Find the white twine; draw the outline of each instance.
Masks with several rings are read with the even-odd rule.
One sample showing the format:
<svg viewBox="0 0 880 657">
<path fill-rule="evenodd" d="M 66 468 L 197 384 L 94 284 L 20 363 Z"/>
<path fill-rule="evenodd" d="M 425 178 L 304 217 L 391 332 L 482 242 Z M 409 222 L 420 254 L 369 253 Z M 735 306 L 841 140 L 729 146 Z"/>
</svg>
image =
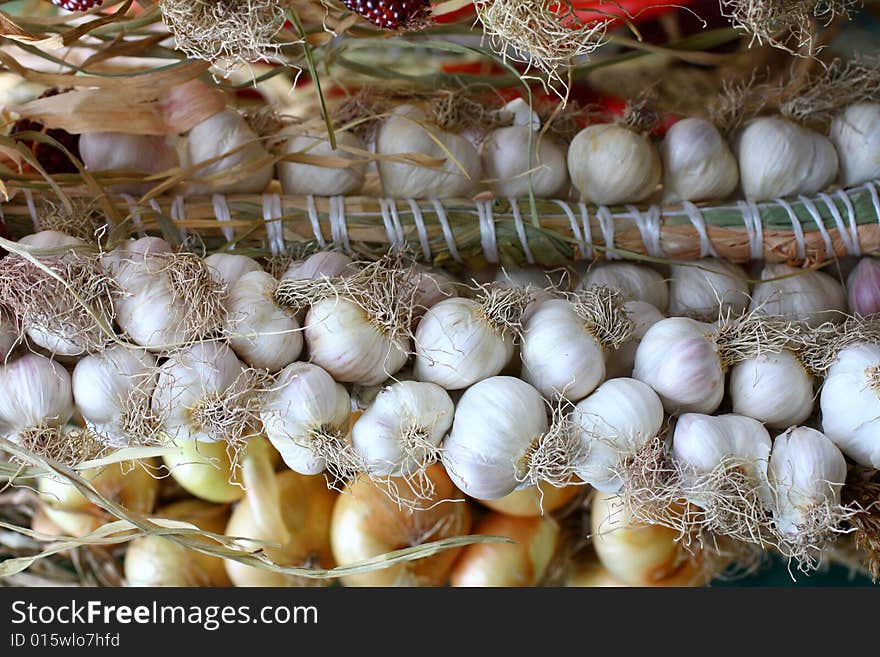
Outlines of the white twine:
<svg viewBox="0 0 880 657">
<path fill-rule="evenodd" d="M 825 246 L 825 254 L 826 258 L 832 258 L 835 254 L 832 241 L 830 235 L 825 227 L 824 222 L 818 209 L 812 201 L 801 194 L 798 198 L 804 206 L 816 225 L 823 239 Z"/>
<path fill-rule="evenodd" d="M 432 258 L 429 239 L 421 210 L 417 202 L 413 199 L 407 199 L 413 218 L 414 224 L 418 234 L 419 240 L 423 255 L 426 261 L 430 262 Z"/>
<path fill-rule="evenodd" d="M 331 225 L 331 233 L 333 237 L 334 244 L 341 247 L 347 254 L 352 254 L 347 228 L 345 215 L 344 196 L 333 196 L 329 198 L 329 217 Z"/>
<path fill-rule="evenodd" d="M 535 264 L 534 258 L 529 246 L 525 226 L 521 214 L 517 200 L 514 198 L 509 198 L 512 210 L 515 228 L 523 250 L 526 260 L 528 264 Z"/>
<path fill-rule="evenodd" d="M 627 205 L 626 207 L 631 217 L 635 222 L 640 234 L 647 253 L 650 257 L 660 257 L 664 256 L 661 244 L 661 233 L 660 208 L 655 205 L 650 206 L 646 212 L 642 213 L 639 209 L 632 205 Z"/>
<path fill-rule="evenodd" d="M 170 210 L 170 217 L 172 221 L 177 222 L 183 221 L 186 217 L 185 198 L 182 196 L 176 196 L 173 201 Z M 186 240 L 188 236 L 188 233 L 185 227 L 181 226 L 178 228 L 181 240 Z"/>
<path fill-rule="evenodd" d="M 749 238 L 750 258 L 753 260 L 759 260 L 763 258 L 763 226 L 759 209 L 755 203 L 751 201 L 738 201 L 737 205 L 743 215 L 745 227 Z"/>
<path fill-rule="evenodd" d="M 476 207 L 478 212 L 480 224 L 481 242 L 481 246 L 485 257 L 488 262 L 496 263 L 499 261 L 492 205 L 491 201 L 476 201 Z"/>
<path fill-rule="evenodd" d="M 138 207 L 137 199 L 126 193 L 121 193 L 120 196 L 127 204 L 129 213 L 132 218 L 132 222 L 135 227 L 137 232 L 140 237 L 146 236 L 144 227 L 141 216 L 141 212 Z"/>
<path fill-rule="evenodd" d="M 307 205 L 307 211 L 312 229 L 313 233 L 320 248 L 324 250 L 327 246 L 327 243 L 323 237 L 320 225 L 320 221 L 314 197 L 313 195 L 307 195 L 306 199 Z"/>
<path fill-rule="evenodd" d="M 851 236 L 852 235 L 853 255 L 858 256 L 862 255 L 855 210 L 849 197 L 841 188 L 837 193 L 841 198 L 847 212 Z"/>
<path fill-rule="evenodd" d="M 230 245 L 229 250 L 234 250 L 235 246 L 233 243 L 235 239 L 235 234 L 233 228 L 229 225 L 223 225 L 230 223 L 232 219 L 230 211 L 225 197 L 220 194 L 213 194 L 211 198 L 214 211 L 216 217 L 221 226 L 221 231 Z"/>
<path fill-rule="evenodd" d="M 264 223 L 268 241 L 271 252 L 274 256 L 286 254 L 287 249 L 284 241 L 282 219 L 283 212 L 281 199 L 278 194 L 264 194 L 262 197 L 262 202 Z"/>
<path fill-rule="evenodd" d="M 609 260 L 614 259 L 622 259 L 616 252 L 614 243 L 615 235 L 614 217 L 608 207 L 604 206 L 598 206 L 597 215 L 605 246 L 605 258 Z"/>
<path fill-rule="evenodd" d="M 389 203 L 388 199 L 382 198 L 378 198 L 380 210 L 385 230 L 392 249 L 398 250 L 401 245 L 398 241 L 398 236 L 395 230 L 388 205 Z"/>
<path fill-rule="evenodd" d="M 700 258 L 717 257 L 717 253 L 708 235 L 706 222 L 701 210 L 693 203 L 689 201 L 683 201 L 681 205 L 684 212 L 698 234 L 700 242 Z"/>
<path fill-rule="evenodd" d="M 581 231 L 574 213 L 568 204 L 563 201 L 554 199 L 553 202 L 561 208 L 568 218 L 574 239 L 581 254 L 580 258 L 583 259 L 589 247 L 583 239 Z"/>
<path fill-rule="evenodd" d="M 870 194 L 872 201 L 873 207 L 879 224 L 880 222 L 880 196 L 878 196 L 877 185 L 877 181 L 872 181 L 865 184 Z"/>
<path fill-rule="evenodd" d="M 791 222 L 796 241 L 797 251 L 797 256 L 800 261 L 806 259 L 806 247 L 805 238 L 802 225 L 791 205 L 784 199 L 779 198 L 775 201 L 785 209 Z"/>
<path fill-rule="evenodd" d="M 39 223 L 39 219 L 36 210 L 32 190 L 25 188 L 23 191 L 25 196 L 26 202 L 35 232 L 39 232 L 40 228 Z"/>
<path fill-rule="evenodd" d="M 439 223 L 449 252 L 452 258 L 457 262 L 462 263 L 463 261 L 458 251 L 453 231 L 451 230 L 445 210 L 442 204 L 438 199 L 434 198 L 431 201 Z"/>
<path fill-rule="evenodd" d="M 592 234 L 588 208 L 585 203 L 581 202 L 578 205 L 580 210 L 582 223 L 584 234 L 584 240 L 586 244 L 586 248 L 584 254 L 584 259 L 591 259 L 593 256 Z"/>
<path fill-rule="evenodd" d="M 835 223 L 847 254 L 853 254 L 858 255 L 854 250 L 859 248 L 853 244 L 852 237 L 848 232 L 848 228 L 838 208 L 832 199 L 826 193 L 819 193 L 818 198 L 823 201 L 828 209 L 831 216 Z"/>
</svg>

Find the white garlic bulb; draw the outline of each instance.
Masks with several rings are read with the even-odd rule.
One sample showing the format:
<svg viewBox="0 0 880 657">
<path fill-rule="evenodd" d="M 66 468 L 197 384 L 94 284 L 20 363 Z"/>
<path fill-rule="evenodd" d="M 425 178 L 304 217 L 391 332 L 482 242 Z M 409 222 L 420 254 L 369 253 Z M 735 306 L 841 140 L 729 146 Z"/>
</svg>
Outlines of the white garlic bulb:
<svg viewBox="0 0 880 657">
<path fill-rule="evenodd" d="M 822 135 L 778 117 L 760 117 L 748 123 L 738 136 L 736 147 L 742 189 L 747 200 L 762 201 L 796 195 L 811 195 L 824 189 L 836 180 L 838 169 L 838 155 L 831 141 Z"/>
<path fill-rule="evenodd" d="M 74 413 L 70 374 L 55 361 L 36 354 L 26 354 L 21 357 L 0 366 L 0 436 L 18 443 L 28 431 L 63 427 Z"/>
<path fill-rule="evenodd" d="M 579 291 L 594 286 L 602 286 L 617 290 L 625 300 L 643 301 L 652 305 L 663 313 L 669 304 L 669 292 L 667 282 L 659 272 L 647 266 L 626 262 L 606 262 L 593 267 L 587 273 L 578 286 Z"/>
<path fill-rule="evenodd" d="M 622 125 L 614 124 L 601 124 L 587 127 L 576 135 L 570 144 L 567 157 L 569 173 L 573 184 L 584 199 L 599 205 L 612 205 L 641 202 L 653 194 L 660 182 L 661 174 L 661 161 L 657 150 L 648 137 Z"/>
<path fill-rule="evenodd" d="M 711 122 L 697 118 L 687 118 L 672 124 L 659 148 L 662 162 L 664 198 L 665 202 L 690 201 L 694 202 L 724 199 L 734 192 L 739 181 L 739 173 L 736 159 L 722 135 Z"/>
<path fill-rule="evenodd" d="M 716 321 L 721 315 L 741 315 L 750 303 L 748 278 L 740 266 L 718 258 L 704 258 L 688 264 L 674 264 L 670 266 L 671 272 L 669 286 L 669 314 L 675 316 L 687 316 L 703 321 Z"/>
<path fill-rule="evenodd" d="M 840 506 L 841 490 L 847 477 L 847 464 L 839 449 L 823 433 L 811 428 L 794 426 L 775 438 L 769 460 L 769 480 L 775 496 L 774 515 L 777 528 L 783 535 L 793 536 L 805 531 L 810 532 L 809 526 L 816 520 L 810 518 L 816 509 Z"/>
<path fill-rule="evenodd" d="M 334 251 L 322 251 L 311 255 L 303 261 L 291 263 L 282 276 L 282 280 L 290 279 L 295 280 L 315 279 L 323 277 L 332 278 L 338 276 L 343 276 L 358 270 L 350 257 L 342 253 Z"/>
<path fill-rule="evenodd" d="M 240 359 L 250 366 L 275 372 L 298 359 L 303 346 L 302 332 L 293 310 L 280 307 L 273 297 L 278 282 L 268 273 L 261 271 L 245 273 L 229 290 L 227 299 L 226 334 L 230 345 Z"/>
<path fill-rule="evenodd" d="M 880 314 L 880 259 L 874 257 L 866 256 L 861 258 L 847 279 L 847 293 L 849 309 L 855 315 L 865 317 Z"/>
<path fill-rule="evenodd" d="M 846 186 L 853 186 L 880 178 L 880 103 L 857 103 L 846 108 L 835 117 L 832 123 L 829 136 L 836 148 L 840 161 L 840 182 Z"/>
<path fill-rule="evenodd" d="M 273 162 L 269 153 L 240 113 L 232 109 L 227 109 L 204 120 L 192 128 L 187 136 L 184 167 L 196 167 L 191 175 L 198 180 L 189 184 L 188 190 L 190 194 L 235 193 L 261 193 L 273 178 Z M 201 162 L 209 162 L 203 166 L 197 167 Z"/>
<path fill-rule="evenodd" d="M 774 428 L 785 428 L 802 423 L 812 414 L 814 403 L 813 378 L 793 352 L 786 350 L 779 353 L 763 353 L 743 361 L 733 366 L 728 387 L 734 413 L 754 418 Z"/>
<path fill-rule="evenodd" d="M 338 148 L 333 149 L 326 135 L 318 136 L 303 134 L 292 136 L 284 146 L 284 155 L 301 154 L 313 156 L 329 156 L 350 162 L 350 166 L 325 166 L 289 161 L 278 162 L 278 176 L 285 194 L 302 195 L 331 196 L 353 194 L 361 190 L 366 172 L 366 160 L 359 155 L 339 147 L 346 147 L 363 151 L 365 147 L 361 139 L 353 133 L 336 131 L 335 136 Z"/>
<path fill-rule="evenodd" d="M 385 159 L 379 159 L 377 163 L 384 195 L 394 198 L 443 198 L 468 197 L 474 193 L 480 179 L 481 166 L 479 154 L 471 143 L 462 137 L 427 124 L 427 118 L 424 112 L 410 105 L 403 105 L 396 108 L 380 127 L 376 139 L 376 152 L 380 155 L 398 156 L 408 154 L 415 154 L 444 162 L 441 169 Z"/>
<path fill-rule="evenodd" d="M 415 319 L 419 319 L 427 310 L 442 300 L 457 296 L 458 289 L 456 281 L 452 276 L 442 270 L 431 269 L 416 267 L 414 274 L 416 285 L 416 289 L 413 300 Z"/>
<path fill-rule="evenodd" d="M 244 440 L 254 433 L 252 413 L 242 413 L 254 382 L 229 346 L 219 342 L 200 342 L 172 353 L 160 367 L 152 399 L 152 409 L 163 429 L 173 441 L 234 442 Z"/>
<path fill-rule="evenodd" d="M 102 441 L 114 447 L 122 447 L 132 444 L 142 444 L 152 433 L 150 410 L 152 396 L 156 381 L 156 358 L 148 352 L 117 343 L 100 353 L 86 356 L 76 364 L 72 377 L 72 389 L 76 407 L 85 420 L 89 429 Z"/>
<path fill-rule="evenodd" d="M 453 422 L 454 406 L 449 394 L 441 387 L 431 383 L 408 381 L 401 381 L 381 390 L 373 402 L 353 426 L 351 437 L 353 446 L 364 459 L 366 470 L 370 475 L 387 476 L 404 476 L 426 467 L 438 459 L 440 444 Z"/>
<path fill-rule="evenodd" d="M 761 273 L 761 281 L 754 286 L 749 310 L 759 310 L 764 314 L 782 316 L 791 320 L 814 326 L 826 321 L 837 321 L 843 319 L 846 308 L 846 293 L 841 283 L 824 272 L 812 270 L 802 270 L 783 264 L 766 264 Z"/>
<path fill-rule="evenodd" d="M 606 359 L 606 378 L 628 377 L 632 375 L 637 349 L 642 339 L 649 328 L 666 317 L 652 305 L 641 301 L 626 301 L 624 305 L 624 309 L 632 325 L 632 330 L 628 339 L 618 348 L 608 352 Z"/>
<path fill-rule="evenodd" d="M 224 253 L 214 253 L 204 258 L 204 263 L 212 277 L 228 289 L 240 279 L 246 273 L 263 270 L 260 264 L 254 259 L 250 257 L 236 254 Z"/>
<path fill-rule="evenodd" d="M 717 344 L 713 337 L 716 329 L 712 325 L 687 318 L 665 318 L 655 324 L 647 331 L 637 349 L 633 372 L 633 377 L 651 386 L 660 397 L 668 412 L 687 412 L 712 413 L 718 408 L 724 395 L 725 371 Z"/>
<path fill-rule="evenodd" d="M 842 349 L 828 371 L 821 391 L 820 404 L 822 415 L 822 430 L 846 456 L 866 467 L 880 468 L 880 345 L 859 342 Z"/>
<path fill-rule="evenodd" d="M 348 392 L 323 369 L 313 364 L 298 362 L 285 367 L 279 374 L 273 386 L 264 396 L 261 416 L 266 436 L 291 470 L 306 475 L 319 474 L 339 460 L 344 465 L 346 455 L 351 450 L 345 439 L 348 430 L 351 402 Z"/>
<path fill-rule="evenodd" d="M 572 415 L 577 434 L 584 447 L 583 454 L 576 467 L 578 477 L 601 492 L 612 493 L 618 492 L 622 485 L 618 470 L 625 460 L 646 445 L 660 433 L 664 419 L 662 402 L 651 388 L 638 380 L 627 378 L 619 378 L 606 381 L 588 397 L 577 404 Z"/>
<path fill-rule="evenodd" d="M 167 137 L 151 135 L 139 135 L 114 132 L 87 132 L 80 135 L 79 144 L 80 157 L 87 170 L 96 171 L 122 170 L 142 174 L 155 174 L 164 172 L 178 166 L 178 153 Z M 158 183 L 141 182 L 114 184 L 110 189 L 117 192 L 143 195 Z"/>
<path fill-rule="evenodd" d="M 467 389 L 458 402 L 451 431 L 443 444 L 442 461 L 450 478 L 460 490 L 477 499 L 496 499 L 537 482 L 530 481 L 529 452 L 537 449 L 536 445 L 548 430 L 547 407 L 539 392 L 529 384 L 514 377 L 496 376 L 482 380 Z"/>
</svg>

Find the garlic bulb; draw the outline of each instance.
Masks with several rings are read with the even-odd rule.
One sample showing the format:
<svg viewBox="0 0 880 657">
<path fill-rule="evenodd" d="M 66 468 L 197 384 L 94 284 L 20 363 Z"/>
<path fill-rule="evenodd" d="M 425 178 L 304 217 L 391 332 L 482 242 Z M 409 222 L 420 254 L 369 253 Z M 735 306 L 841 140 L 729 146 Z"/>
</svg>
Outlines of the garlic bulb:
<svg viewBox="0 0 880 657">
<path fill-rule="evenodd" d="M 416 351 L 414 371 L 418 380 L 435 383 L 449 390 L 463 389 L 479 381 L 497 374 L 510 362 L 514 352 L 514 335 L 530 295 L 527 291 L 517 288 L 488 287 L 483 290 L 476 299 L 458 298 L 446 299 L 432 306 L 420 320 L 415 333 L 415 345 Z"/>
<path fill-rule="evenodd" d="M 250 408 L 254 382 L 252 376 L 227 345 L 217 342 L 200 342 L 172 353 L 160 367 L 152 401 L 152 410 L 166 433 L 176 442 L 191 440 L 205 442 L 225 441 L 236 445 L 257 433 L 254 424 L 256 412 Z"/>
<path fill-rule="evenodd" d="M 162 173 L 178 166 L 178 156 L 177 152 L 167 137 L 154 135 L 139 135 L 114 132 L 87 132 L 80 135 L 79 144 L 80 157 L 87 170 L 96 171 L 119 170 L 148 175 Z M 145 182 L 143 183 L 124 183 L 111 186 L 111 191 L 141 195 L 146 193 L 158 183 Z"/>
<path fill-rule="evenodd" d="M 573 184 L 584 199 L 598 205 L 614 205 L 640 202 L 652 195 L 660 182 L 661 174 L 661 162 L 657 150 L 648 137 L 622 125 L 612 124 L 600 124 L 587 127 L 576 135 L 570 144 L 567 157 L 569 173 Z"/>
<path fill-rule="evenodd" d="M 651 304 L 639 301 L 626 301 L 624 305 L 624 310 L 632 325 L 632 330 L 627 340 L 616 349 L 609 352 L 606 357 L 606 378 L 631 377 L 633 370 L 636 353 L 641 340 L 649 328 L 664 318 L 664 315 Z"/>
<path fill-rule="evenodd" d="M 340 566 L 354 564 L 394 550 L 471 533 L 471 513 L 462 493 L 456 489 L 441 466 L 435 464 L 426 471 L 434 491 L 428 500 L 418 500 L 403 481 L 393 479 L 386 486 L 399 489 L 402 495 L 411 495 L 401 504 L 395 500 L 385 485 L 362 477 L 349 485 L 336 501 L 330 526 L 333 555 Z M 440 586 L 447 582 L 450 570 L 461 550 L 456 548 L 441 551 L 426 557 L 343 577 L 345 586 Z"/>
<path fill-rule="evenodd" d="M 204 258 L 204 263 L 213 279 L 227 288 L 231 287 L 245 274 L 256 271 L 262 271 L 260 264 L 251 257 L 227 253 L 215 253 Z"/>
<path fill-rule="evenodd" d="M 666 311 L 669 301 L 669 293 L 668 286 L 662 275 L 650 267 L 626 262 L 609 262 L 592 267 L 578 286 L 578 290 L 587 289 L 594 286 L 603 286 L 619 291 L 624 300 L 633 300 L 649 303 L 662 312 Z"/>
<path fill-rule="evenodd" d="M 659 148 L 662 162 L 664 198 L 665 202 L 690 201 L 694 202 L 724 199 L 733 193 L 739 181 L 739 173 L 736 159 L 718 129 L 711 122 L 698 118 L 687 118 L 675 123 L 667 132 Z"/>
<path fill-rule="evenodd" d="M 756 284 L 753 289 L 750 310 L 758 310 L 765 314 L 782 316 L 792 320 L 814 326 L 826 321 L 836 321 L 842 319 L 846 310 L 846 294 L 842 285 L 829 275 L 821 271 L 797 269 L 783 264 L 766 264 L 761 273 L 762 281 Z"/>
<path fill-rule="evenodd" d="M 147 352 L 121 344 L 116 344 L 100 353 L 87 356 L 76 364 L 72 377 L 72 390 L 76 407 L 90 429 L 102 442 L 115 447 L 144 444 L 155 436 L 156 429 L 150 407 L 151 399 L 156 383 L 156 357 Z"/>
<path fill-rule="evenodd" d="M 498 128 L 489 133 L 483 141 L 481 154 L 483 170 L 492 190 L 497 196 L 517 198 L 528 197 L 531 190 L 537 198 L 547 198 L 566 194 L 569 183 L 565 148 L 540 132 L 540 122 L 537 116 L 522 99 L 515 99 L 504 108 L 515 113 L 513 125 Z"/>
<path fill-rule="evenodd" d="M 628 336 L 631 326 L 616 293 L 606 288 L 593 288 L 579 294 L 570 301 L 566 299 L 553 299 L 544 301 L 533 310 L 524 327 L 521 349 L 523 368 L 523 379 L 537 388 L 542 395 L 552 398 L 558 395 L 570 401 L 576 401 L 590 394 L 605 378 L 605 353 L 623 343 Z"/>
<path fill-rule="evenodd" d="M 445 162 L 438 168 L 379 158 L 377 165 L 385 196 L 393 198 L 443 198 L 468 197 L 474 193 L 479 182 L 481 167 L 479 155 L 473 145 L 461 136 L 447 132 L 427 124 L 427 118 L 424 112 L 410 105 L 403 105 L 396 108 L 379 128 L 376 139 L 376 154 L 389 156 L 415 155 Z"/>
<path fill-rule="evenodd" d="M 847 464 L 839 449 L 823 434 L 815 429 L 794 426 L 775 438 L 769 461 L 769 479 L 775 494 L 774 514 L 777 530 L 789 537 L 805 534 L 816 534 L 816 530 L 833 529 L 833 510 L 840 506 L 841 492 L 847 476 Z"/>
<path fill-rule="evenodd" d="M 849 309 L 853 314 L 864 317 L 880 314 L 880 259 L 867 256 L 861 258 L 856 266 L 850 274 L 847 281 L 848 301 Z"/>
<path fill-rule="evenodd" d="M 0 310 L 0 362 L 5 363 L 18 341 L 18 335 L 12 323 L 6 320 L 4 314 Z"/>
<path fill-rule="evenodd" d="M 836 180 L 838 171 L 838 155 L 831 141 L 824 136 L 779 117 L 760 117 L 748 123 L 738 136 L 736 150 L 740 172 L 741 187 L 746 198 L 755 201 L 763 201 L 795 195 L 811 195 L 824 189 Z"/>
<path fill-rule="evenodd" d="M 286 465 L 297 473 L 308 475 L 322 473 L 326 468 L 345 479 L 361 469 L 347 440 L 351 403 L 348 392 L 323 369 L 313 364 L 297 362 L 286 367 L 278 374 L 275 382 L 264 396 L 261 416 L 266 436 L 281 456 Z"/>
<path fill-rule="evenodd" d="M 520 489 L 500 498 L 491 500 L 479 500 L 481 505 L 501 514 L 520 517 L 539 516 L 552 513 L 564 507 L 576 497 L 584 488 L 576 484 L 560 487 L 559 488 L 541 480 L 538 485 Z"/>
<path fill-rule="evenodd" d="M 424 312 L 444 299 L 457 296 L 458 288 L 456 280 L 443 270 L 433 270 L 417 268 L 415 273 L 416 289 L 413 300 L 415 320 L 420 319 Z"/>
<path fill-rule="evenodd" d="M 840 161 L 840 182 L 846 186 L 853 186 L 880 178 L 880 103 L 858 103 L 849 106 L 837 115 L 832 122 L 829 136 L 837 150 Z"/>
<path fill-rule="evenodd" d="M 786 428 L 803 422 L 812 414 L 814 402 L 813 378 L 793 352 L 786 350 L 779 353 L 760 354 L 737 364 L 731 370 L 729 389 L 734 413 L 754 418 L 773 428 Z"/>
<path fill-rule="evenodd" d="M 331 278 L 339 276 L 344 276 L 357 270 L 357 267 L 349 256 L 335 251 L 322 251 L 311 255 L 303 261 L 292 263 L 282 275 L 282 280 L 290 279 L 295 280 L 314 279 L 324 277 Z"/>
<path fill-rule="evenodd" d="M 862 466 L 880 468 L 880 345 L 868 343 L 858 343 L 846 347 L 840 351 L 836 359 L 827 372 L 820 398 L 820 405 L 822 413 L 822 430 L 844 454 Z"/>
<path fill-rule="evenodd" d="M 547 573 L 561 540 L 559 523 L 550 516 L 526 517 L 512 517 L 497 513 L 490 513 L 480 520 L 473 529 L 476 534 L 508 537 L 515 543 L 485 543 L 466 546 L 453 567 L 450 582 L 453 587 L 530 587 L 539 585 Z"/>
<path fill-rule="evenodd" d="M 423 469 L 439 459 L 439 445 L 453 423 L 454 407 L 452 400 L 444 389 L 434 384 L 414 381 L 404 381 L 393 384 L 382 390 L 352 428 L 351 438 L 354 447 L 364 460 L 367 472 L 372 475 L 385 476 L 404 476 Z"/>
<path fill-rule="evenodd" d="M 292 136 L 284 146 L 284 155 L 302 154 L 309 156 L 323 156 L 348 161 L 350 166 L 325 166 L 289 161 L 279 162 L 277 166 L 279 179 L 285 194 L 300 195 L 332 196 L 353 194 L 361 190 L 366 172 L 366 161 L 359 155 L 339 147 L 346 147 L 363 151 L 365 147 L 361 139 L 353 133 L 336 131 L 337 148 L 333 150 L 327 137 L 302 134 Z"/>
<path fill-rule="evenodd" d="M 295 311 L 280 307 L 273 298 L 278 282 L 268 273 L 261 271 L 245 273 L 228 291 L 226 325 L 226 333 L 230 346 L 247 365 L 275 372 L 298 359 L 303 347 L 303 338 L 299 323 L 295 317 Z"/>
<path fill-rule="evenodd" d="M 688 264 L 674 264 L 670 266 L 671 272 L 669 287 L 669 314 L 673 316 L 687 316 L 703 321 L 715 321 L 722 315 L 741 315 L 749 304 L 749 286 L 747 276 L 741 267 L 720 258 L 704 258 Z"/>
<path fill-rule="evenodd" d="M 178 587 L 195 587 L 226 586 L 230 584 L 222 558 L 193 550 L 172 542 L 160 536 L 145 536 L 130 542 L 125 552 L 124 571 L 128 586 L 137 587 L 171 586 Z M 204 531 L 220 534 L 224 533 L 229 512 L 227 507 L 210 504 L 197 500 L 181 500 L 156 511 L 155 516 L 167 519 L 190 523 Z"/>
<path fill-rule="evenodd" d="M 241 115 L 233 109 L 227 109 L 200 122 L 189 131 L 186 142 L 186 151 L 183 164 L 188 168 L 194 168 L 191 178 L 198 179 L 188 185 L 188 193 L 195 194 L 261 193 L 273 178 L 273 162 L 269 153 Z M 205 166 L 197 166 L 206 161 Z"/>
<path fill-rule="evenodd" d="M 42 356 L 29 353 L 0 366 L 0 436 L 17 443 L 26 445 L 38 440 L 45 431 L 63 427 L 73 414 L 74 410 L 70 376 L 64 368 L 55 362 Z"/>
<path fill-rule="evenodd" d="M 659 435 L 663 425 L 664 413 L 661 401 L 651 388 L 642 382 L 627 377 L 607 381 L 588 397 L 576 405 L 572 415 L 576 433 L 584 448 L 576 468 L 577 477 L 602 492 L 617 493 L 623 484 L 618 473 L 627 459 Z"/>
</svg>

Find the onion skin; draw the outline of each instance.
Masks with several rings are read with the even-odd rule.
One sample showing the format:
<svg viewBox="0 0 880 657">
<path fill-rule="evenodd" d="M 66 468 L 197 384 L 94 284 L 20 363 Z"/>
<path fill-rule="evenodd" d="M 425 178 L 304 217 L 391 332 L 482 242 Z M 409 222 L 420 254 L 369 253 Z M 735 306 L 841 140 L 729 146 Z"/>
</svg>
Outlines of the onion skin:
<svg viewBox="0 0 880 657">
<path fill-rule="evenodd" d="M 493 500 L 479 500 L 480 504 L 494 511 L 508 515 L 520 517 L 539 516 L 556 511 L 572 500 L 583 487 L 576 485 L 571 485 L 560 488 L 555 487 L 541 480 L 538 485 L 515 491 L 501 498 Z"/>
<path fill-rule="evenodd" d="M 435 464 L 425 471 L 435 486 L 435 492 L 431 499 L 420 502 L 422 509 L 414 511 L 400 506 L 374 482 L 363 478 L 348 486 L 345 492 L 338 497 L 331 522 L 331 540 L 334 557 L 339 565 L 351 564 L 395 550 L 451 537 L 469 534 L 471 526 L 471 513 L 462 493 L 457 490 L 441 466 Z M 395 565 L 379 570 L 343 577 L 342 581 L 347 586 L 439 586 L 446 583 L 451 569 L 461 549 L 450 549 L 432 556 Z M 408 488 L 405 481 L 393 477 L 402 498 L 407 499 Z"/>
<path fill-rule="evenodd" d="M 559 544 L 560 530 L 558 523 L 551 516 L 521 517 L 508 516 L 500 513 L 490 513 L 477 524 L 474 533 L 483 535 L 510 537 L 516 543 L 485 543 L 466 546 L 454 567 L 451 576 L 451 584 L 455 587 L 527 587 L 536 586 L 542 581 Z"/>
<path fill-rule="evenodd" d="M 129 586 L 136 587 L 202 587 L 231 585 L 221 558 L 189 549 L 158 536 L 145 536 L 131 542 L 126 552 L 124 566 L 125 576 Z M 227 507 L 190 499 L 177 502 L 157 511 L 156 516 L 192 523 L 202 530 L 218 534 L 223 533 L 229 514 Z"/>
<path fill-rule="evenodd" d="M 624 587 L 628 586 L 618 579 L 596 559 L 594 558 L 586 561 L 575 566 L 565 579 L 565 587 L 584 587 L 588 588 L 607 587 Z"/>
</svg>

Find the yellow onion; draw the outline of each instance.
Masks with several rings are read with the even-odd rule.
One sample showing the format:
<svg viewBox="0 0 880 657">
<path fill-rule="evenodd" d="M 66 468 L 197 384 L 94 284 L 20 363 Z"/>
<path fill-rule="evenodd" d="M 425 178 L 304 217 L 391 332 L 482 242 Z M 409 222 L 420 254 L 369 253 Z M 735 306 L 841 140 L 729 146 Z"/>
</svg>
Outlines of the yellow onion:
<svg viewBox="0 0 880 657">
<path fill-rule="evenodd" d="M 187 587 L 228 586 L 230 582 L 225 570 L 224 559 L 190 549 L 159 536 L 146 536 L 132 541 L 127 548 L 124 563 L 125 576 L 129 586 L 136 587 L 168 586 Z M 222 534 L 229 515 L 228 506 L 212 504 L 193 499 L 176 502 L 156 511 L 156 517 L 188 522 L 207 532 Z"/>
<path fill-rule="evenodd" d="M 555 487 L 542 480 L 537 486 L 532 486 L 518 490 L 498 499 L 492 500 L 477 500 L 484 506 L 498 512 L 513 516 L 539 516 L 557 510 L 574 498 L 582 487 L 575 485 L 571 485 L 563 487 Z"/>
<path fill-rule="evenodd" d="M 589 559 L 584 559 L 575 565 L 567 575 L 565 582 L 565 586 L 570 587 L 625 587 L 626 585 L 618 579 L 593 555 Z"/>
<path fill-rule="evenodd" d="M 486 543 L 470 545 L 464 548 L 451 573 L 451 584 L 456 587 L 522 587 L 538 585 L 543 579 L 559 544 L 560 530 L 558 523 L 551 516 L 517 517 L 496 513 L 489 513 L 475 526 L 474 534 L 510 537 L 516 543 Z"/>
<path fill-rule="evenodd" d="M 400 478 L 390 478 L 397 488 L 395 495 L 403 499 L 404 504 L 398 504 L 388 490 L 382 490 L 382 485 L 363 477 L 352 484 L 337 499 L 331 522 L 331 541 L 334 557 L 339 565 L 353 564 L 388 552 L 450 537 L 469 534 L 471 524 L 471 513 L 462 493 L 457 490 L 441 466 L 433 465 L 424 472 L 434 485 L 434 492 L 429 499 L 416 500 L 408 485 Z M 343 583 L 348 586 L 438 586 L 446 583 L 451 568 L 460 550 L 453 549 L 443 551 L 435 555 L 395 565 L 379 570 L 343 577 Z M 418 509 L 407 508 L 418 504 Z"/>
</svg>

